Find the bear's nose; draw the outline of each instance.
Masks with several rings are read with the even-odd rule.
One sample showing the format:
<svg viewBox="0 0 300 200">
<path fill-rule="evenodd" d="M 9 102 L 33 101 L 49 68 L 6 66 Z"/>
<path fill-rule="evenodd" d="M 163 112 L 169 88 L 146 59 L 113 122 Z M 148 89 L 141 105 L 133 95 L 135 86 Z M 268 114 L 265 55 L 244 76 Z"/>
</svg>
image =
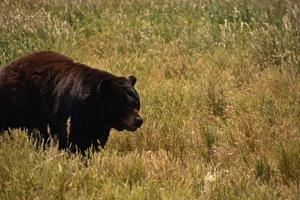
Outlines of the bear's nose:
<svg viewBox="0 0 300 200">
<path fill-rule="evenodd" d="M 143 121 L 144 120 L 140 117 L 136 117 L 135 121 L 136 127 L 140 127 L 142 125 Z"/>
</svg>

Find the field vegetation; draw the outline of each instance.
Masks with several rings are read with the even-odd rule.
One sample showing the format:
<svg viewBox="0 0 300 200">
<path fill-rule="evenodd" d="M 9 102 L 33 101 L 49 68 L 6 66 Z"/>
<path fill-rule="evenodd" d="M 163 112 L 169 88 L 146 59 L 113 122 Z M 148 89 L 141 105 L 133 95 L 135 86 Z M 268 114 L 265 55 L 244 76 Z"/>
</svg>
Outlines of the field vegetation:
<svg viewBox="0 0 300 200">
<path fill-rule="evenodd" d="M 140 94 L 142 105 L 141 111 L 145 121 L 141 129 L 134 133 L 112 131 L 107 147 L 99 153 L 92 153 L 89 159 L 57 150 L 55 144 L 45 151 L 36 148 L 23 131 L 14 129 L 12 136 L 2 135 L 0 139 L 0 199 L 174 199 L 300 199 L 300 3 L 296 0 L 228 0 L 224 1 L 212 0 L 100 0 L 0 0 L 0 65 L 5 65 L 17 57 L 33 51 L 52 50 L 66 54 L 78 61 L 122 76 L 136 75 L 138 79 L 136 87 Z"/>
</svg>

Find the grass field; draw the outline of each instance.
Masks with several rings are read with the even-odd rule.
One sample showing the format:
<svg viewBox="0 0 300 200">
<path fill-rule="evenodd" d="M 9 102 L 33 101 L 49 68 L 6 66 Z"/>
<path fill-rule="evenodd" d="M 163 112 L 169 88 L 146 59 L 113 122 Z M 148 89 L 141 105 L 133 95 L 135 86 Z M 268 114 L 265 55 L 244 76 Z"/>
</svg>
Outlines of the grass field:
<svg viewBox="0 0 300 200">
<path fill-rule="evenodd" d="M 12 139 L 5 135 L 0 138 L 0 199 L 140 199 L 271 199 L 300 199 L 300 3 L 296 0 L 229 0 L 225 1 L 211 0 L 126 0 L 122 1 L 114 0 L 76 0 L 0 0 L 0 65 L 4 65 L 19 56 L 33 51 L 50 50 L 62 52 L 78 61 L 122 76 L 135 75 L 138 79 L 136 87 L 140 94 L 142 105 L 141 111 L 145 121 L 141 129 L 134 133 L 119 132 L 113 131 L 105 149 L 99 153 L 95 153 L 88 159 L 58 151 L 54 145 L 46 151 L 36 150 L 23 131 L 15 130 Z"/>
</svg>

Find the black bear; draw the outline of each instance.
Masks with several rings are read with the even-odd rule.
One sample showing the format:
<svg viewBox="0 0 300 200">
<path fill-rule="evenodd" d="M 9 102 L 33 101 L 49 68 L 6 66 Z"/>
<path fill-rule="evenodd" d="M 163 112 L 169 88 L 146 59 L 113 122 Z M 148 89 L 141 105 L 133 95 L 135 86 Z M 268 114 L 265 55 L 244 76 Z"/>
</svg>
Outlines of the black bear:
<svg viewBox="0 0 300 200">
<path fill-rule="evenodd" d="M 99 145 L 103 148 L 107 142 L 111 128 L 114 128 L 119 131 L 125 130 L 134 131 L 142 125 L 143 120 L 139 114 L 140 106 L 140 99 L 138 94 L 134 87 L 137 79 L 133 76 L 129 76 L 128 78 L 115 76 L 110 73 L 93 68 L 77 62 L 68 57 L 58 53 L 49 51 L 43 51 L 34 53 L 21 57 L 7 65 L 0 68 L 0 132 L 9 128 L 27 128 L 29 133 L 34 129 L 38 129 L 44 141 L 48 141 L 49 135 L 58 139 L 60 149 L 71 147 L 71 151 L 79 150 L 83 152 L 88 148 L 92 146 L 97 150 Z M 67 121 L 69 117 L 71 118 L 70 133 L 67 133 Z"/>
</svg>

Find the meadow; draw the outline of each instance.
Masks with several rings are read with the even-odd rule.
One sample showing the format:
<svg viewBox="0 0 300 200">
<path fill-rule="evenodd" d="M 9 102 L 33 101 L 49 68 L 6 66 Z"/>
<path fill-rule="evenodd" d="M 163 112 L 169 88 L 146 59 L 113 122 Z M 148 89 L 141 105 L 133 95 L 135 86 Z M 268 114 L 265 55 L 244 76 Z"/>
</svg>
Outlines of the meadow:
<svg viewBox="0 0 300 200">
<path fill-rule="evenodd" d="M 150 199 L 273 199 L 300 199 L 300 3 L 296 0 L 228 0 L 224 1 L 212 0 L 85 0 L 0 0 L 0 66 L 5 65 L 17 57 L 33 51 L 50 50 L 61 52 L 82 63 L 122 76 L 134 75 L 138 78 L 136 86 L 141 98 L 141 113 L 145 120 L 141 129 L 134 133 L 112 131 L 108 144 L 101 152 L 92 154 L 87 158 L 57 150 L 55 144 L 45 151 L 36 148 L 23 131 L 13 130 L 12 138 L 5 134 L 0 137 L 0 199 Z"/>
</svg>

